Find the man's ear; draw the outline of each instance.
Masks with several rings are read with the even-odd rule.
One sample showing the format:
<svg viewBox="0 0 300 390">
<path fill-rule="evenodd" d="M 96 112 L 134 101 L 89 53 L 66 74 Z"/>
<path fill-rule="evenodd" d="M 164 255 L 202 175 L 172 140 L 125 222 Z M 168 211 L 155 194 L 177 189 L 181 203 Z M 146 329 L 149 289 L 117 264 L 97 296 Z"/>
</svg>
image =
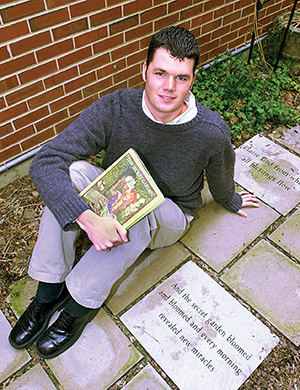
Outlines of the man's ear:
<svg viewBox="0 0 300 390">
<path fill-rule="evenodd" d="M 147 65 L 146 60 L 143 64 L 142 75 L 144 82 L 146 82 L 147 78 L 146 74 L 147 70 Z"/>
</svg>

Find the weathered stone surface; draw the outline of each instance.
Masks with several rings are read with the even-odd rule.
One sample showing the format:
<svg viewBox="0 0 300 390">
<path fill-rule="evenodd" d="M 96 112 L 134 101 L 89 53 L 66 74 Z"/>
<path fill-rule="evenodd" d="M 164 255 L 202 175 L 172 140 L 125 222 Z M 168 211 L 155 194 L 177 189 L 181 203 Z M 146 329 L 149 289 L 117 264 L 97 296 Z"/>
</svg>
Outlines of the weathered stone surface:
<svg viewBox="0 0 300 390">
<path fill-rule="evenodd" d="M 270 244 L 264 240 L 259 243 L 222 276 L 222 280 L 227 284 L 245 300 L 249 304 L 253 307 L 267 319 L 295 344 L 300 346 L 300 267 L 289 259 Z"/>
<path fill-rule="evenodd" d="M 187 233 L 181 240 L 184 244 L 200 257 L 216 271 L 219 272 L 237 255 L 247 246 L 272 223 L 280 216 L 277 212 L 267 206 L 262 202 L 259 208 L 244 208 L 249 217 L 245 218 L 228 211 L 214 201 L 209 192 L 206 185 L 203 192 L 204 205 L 197 212 L 190 229 Z"/>
<path fill-rule="evenodd" d="M 134 265 L 128 269 L 124 275 L 115 285 L 106 303 L 110 310 L 115 314 L 122 310 L 141 295 L 184 260 L 188 257 L 189 253 L 178 243 L 169 247 L 158 249 L 153 251 L 147 250 L 142 254 Z"/>
<path fill-rule="evenodd" d="M 127 385 L 123 387 L 123 390 L 172 390 L 169 386 L 160 376 L 154 369 L 152 366 L 148 365 L 141 370 L 139 374 L 134 377 Z"/>
<path fill-rule="evenodd" d="M 69 349 L 57 357 L 47 361 L 48 364 L 59 381 L 65 389 L 80 390 L 102 390 L 106 389 L 128 371 L 134 365 L 140 360 L 141 356 L 140 354 L 104 311 L 101 309 L 92 322 L 87 325 L 78 341 Z"/>
<path fill-rule="evenodd" d="M 289 253 L 299 260 L 300 260 L 300 233 L 299 235 L 300 229 L 300 209 L 292 215 L 276 230 L 270 235 L 270 238 Z"/>
<path fill-rule="evenodd" d="M 193 262 L 188 262 L 124 314 L 120 318 L 142 345 L 166 373 L 181 390 L 199 389 L 220 390 L 237 390 L 246 379 L 262 361 L 278 341 L 277 337 L 271 334 L 267 327 L 257 320 L 254 316 Z"/>
<path fill-rule="evenodd" d="M 2 358 L 0 360 L 0 382 L 4 381 L 7 378 L 22 367 L 26 363 L 31 359 L 27 351 L 23 350 L 17 350 L 11 347 L 8 341 L 8 337 L 11 330 L 11 327 L 9 323 L 2 312 L 0 310 L 0 349 Z"/>
<path fill-rule="evenodd" d="M 37 281 L 33 280 L 28 275 L 19 280 L 17 284 L 10 286 L 11 293 L 9 297 L 9 301 L 11 305 L 12 309 L 15 313 L 18 318 L 23 313 L 30 303 L 31 297 L 35 296 L 36 291 L 37 287 Z"/>
<path fill-rule="evenodd" d="M 282 214 L 285 215 L 297 205 L 300 200 L 300 159 L 296 156 L 263 136 L 257 135 L 236 150 L 236 169 L 235 178 L 236 182 L 249 191 L 254 193 L 261 199 Z"/>
<path fill-rule="evenodd" d="M 49 378 L 48 376 L 40 365 L 36 365 L 13 382 L 5 389 L 10 390 L 56 390 L 56 388 Z"/>
<path fill-rule="evenodd" d="M 292 128 L 279 128 L 273 131 L 270 135 L 270 137 L 297 153 L 300 154 L 300 127 L 299 125 Z"/>
</svg>

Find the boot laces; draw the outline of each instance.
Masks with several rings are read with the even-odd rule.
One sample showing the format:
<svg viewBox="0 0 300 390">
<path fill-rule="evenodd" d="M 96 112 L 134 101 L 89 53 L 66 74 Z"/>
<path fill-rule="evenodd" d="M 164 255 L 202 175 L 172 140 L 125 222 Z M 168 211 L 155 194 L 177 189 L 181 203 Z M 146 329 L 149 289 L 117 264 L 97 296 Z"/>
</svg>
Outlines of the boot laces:
<svg viewBox="0 0 300 390">
<path fill-rule="evenodd" d="M 68 328 L 72 322 L 74 318 L 65 310 L 63 310 L 60 314 L 56 322 L 56 325 L 60 328 Z"/>
</svg>

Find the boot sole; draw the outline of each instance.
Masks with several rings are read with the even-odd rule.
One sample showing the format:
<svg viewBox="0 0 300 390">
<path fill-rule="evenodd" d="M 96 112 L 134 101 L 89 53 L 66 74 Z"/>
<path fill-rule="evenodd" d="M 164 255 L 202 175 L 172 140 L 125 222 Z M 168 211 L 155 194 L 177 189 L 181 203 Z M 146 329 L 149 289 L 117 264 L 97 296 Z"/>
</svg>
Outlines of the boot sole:
<svg viewBox="0 0 300 390">
<path fill-rule="evenodd" d="M 15 344 L 10 335 L 8 339 L 11 346 L 16 349 L 21 349 L 26 348 L 32 345 L 40 336 L 46 329 L 47 328 L 53 314 L 57 311 L 61 310 L 65 305 L 70 298 L 69 296 L 66 296 L 63 300 L 57 303 L 50 312 L 45 319 L 44 325 L 42 327 L 30 340 L 23 344 Z"/>
</svg>

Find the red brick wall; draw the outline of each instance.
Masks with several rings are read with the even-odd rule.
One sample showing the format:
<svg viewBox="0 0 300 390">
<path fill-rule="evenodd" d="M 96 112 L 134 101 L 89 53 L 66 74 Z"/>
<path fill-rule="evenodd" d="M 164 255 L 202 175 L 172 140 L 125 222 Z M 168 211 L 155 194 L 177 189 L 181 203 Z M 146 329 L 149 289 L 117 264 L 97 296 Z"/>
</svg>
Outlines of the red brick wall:
<svg viewBox="0 0 300 390">
<path fill-rule="evenodd" d="M 101 96 L 120 87 L 142 87 L 141 67 L 146 55 L 147 45 L 152 34 L 163 27 L 178 24 L 190 29 L 199 39 L 201 46 L 201 63 L 204 64 L 227 49 L 235 49 L 249 42 L 251 36 L 256 0 L 86 0 L 82 1 L 66 0 L 0 0 L 0 162 L 6 162 L 43 143 L 63 130 L 85 108 Z M 260 34 L 267 31 L 278 14 L 292 8 L 293 0 L 269 0 L 260 12 L 259 23 Z"/>
</svg>

